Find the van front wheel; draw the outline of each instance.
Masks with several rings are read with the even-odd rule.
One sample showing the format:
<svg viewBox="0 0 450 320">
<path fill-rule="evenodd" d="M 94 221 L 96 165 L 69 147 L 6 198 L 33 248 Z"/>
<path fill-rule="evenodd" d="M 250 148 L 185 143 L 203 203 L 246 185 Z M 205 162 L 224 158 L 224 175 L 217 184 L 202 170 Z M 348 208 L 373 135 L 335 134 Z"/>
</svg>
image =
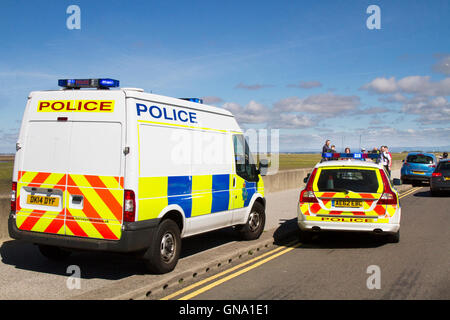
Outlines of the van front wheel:
<svg viewBox="0 0 450 320">
<path fill-rule="evenodd" d="M 151 272 L 159 274 L 168 273 L 174 269 L 178 261 L 181 249 L 181 240 L 179 227 L 172 219 L 166 219 L 161 222 L 158 227 L 156 233 L 150 246 L 143 256 L 147 269 Z"/>
<path fill-rule="evenodd" d="M 258 202 L 255 202 L 251 211 L 248 218 L 247 223 L 236 228 L 240 235 L 243 240 L 254 240 L 259 238 L 262 233 L 264 229 L 265 223 L 265 210 L 263 205 Z"/>
</svg>

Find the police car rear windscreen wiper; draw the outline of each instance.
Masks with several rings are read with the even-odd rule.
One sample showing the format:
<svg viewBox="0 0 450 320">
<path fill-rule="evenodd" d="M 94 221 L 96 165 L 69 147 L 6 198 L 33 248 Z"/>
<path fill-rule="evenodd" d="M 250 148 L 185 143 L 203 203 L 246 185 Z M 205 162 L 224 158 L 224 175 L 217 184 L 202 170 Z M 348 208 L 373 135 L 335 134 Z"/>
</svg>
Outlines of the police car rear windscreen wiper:
<svg viewBox="0 0 450 320">
<path fill-rule="evenodd" d="M 343 192 L 347 194 L 351 192 L 353 192 L 353 191 L 342 188 L 327 188 L 323 189 L 320 189 L 321 193 L 323 191 L 330 191 L 339 192 Z"/>
</svg>

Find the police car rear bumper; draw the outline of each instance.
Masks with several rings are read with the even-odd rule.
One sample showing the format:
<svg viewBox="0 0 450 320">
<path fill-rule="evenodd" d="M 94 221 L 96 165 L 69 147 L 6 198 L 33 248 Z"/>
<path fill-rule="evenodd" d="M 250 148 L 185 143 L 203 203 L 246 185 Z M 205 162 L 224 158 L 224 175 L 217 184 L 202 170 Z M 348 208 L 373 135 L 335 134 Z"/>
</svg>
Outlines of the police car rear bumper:
<svg viewBox="0 0 450 320">
<path fill-rule="evenodd" d="M 298 221 L 298 225 L 301 230 L 310 231 L 319 231 L 323 230 L 334 231 L 351 231 L 364 232 L 387 233 L 396 233 L 400 228 L 400 224 L 392 223 L 383 223 L 351 222 L 337 222 L 317 221 L 313 221 L 301 220 L 301 217 Z"/>
<path fill-rule="evenodd" d="M 120 240 L 109 240 L 60 235 L 20 230 L 17 228 L 15 214 L 10 214 L 8 221 L 8 228 L 10 237 L 14 239 L 27 241 L 39 244 L 49 245 L 72 249 L 117 252 L 134 252 L 146 249 L 148 248 L 159 223 L 160 219 L 154 219 L 146 221 L 134 222 L 124 222 Z"/>
</svg>

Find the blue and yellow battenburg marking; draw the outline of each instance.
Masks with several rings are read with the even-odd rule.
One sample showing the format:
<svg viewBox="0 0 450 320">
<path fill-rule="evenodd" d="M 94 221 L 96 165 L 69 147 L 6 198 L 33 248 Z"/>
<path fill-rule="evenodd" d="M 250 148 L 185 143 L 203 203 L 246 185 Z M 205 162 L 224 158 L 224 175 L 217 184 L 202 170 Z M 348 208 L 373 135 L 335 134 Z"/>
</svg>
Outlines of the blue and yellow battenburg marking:
<svg viewBox="0 0 450 320">
<path fill-rule="evenodd" d="M 144 220 L 156 218 L 165 207 L 175 204 L 180 206 L 183 210 L 186 218 L 245 207 L 249 205 L 253 195 L 258 192 L 264 196 L 264 187 L 263 180 L 260 178 L 258 182 L 248 182 L 236 175 L 232 174 L 219 174 L 215 175 L 184 176 L 154 177 L 143 177 L 139 178 L 139 214 L 138 220 Z M 234 178 L 236 181 L 236 186 L 232 188 Z"/>
</svg>

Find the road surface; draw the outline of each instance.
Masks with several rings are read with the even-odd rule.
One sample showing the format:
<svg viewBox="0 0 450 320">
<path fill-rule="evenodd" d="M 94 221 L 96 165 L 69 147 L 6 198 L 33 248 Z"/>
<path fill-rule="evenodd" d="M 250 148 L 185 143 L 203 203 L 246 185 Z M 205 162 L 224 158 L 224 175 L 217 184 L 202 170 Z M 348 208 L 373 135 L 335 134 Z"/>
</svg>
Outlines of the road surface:
<svg viewBox="0 0 450 320">
<path fill-rule="evenodd" d="M 320 234 L 311 244 L 303 244 L 296 242 L 274 254 L 255 261 L 223 276 L 214 279 L 181 294 L 172 293 L 171 299 L 211 299 L 220 300 L 233 299 L 266 300 L 281 299 L 285 300 L 296 299 L 450 299 L 450 196 L 431 197 L 428 187 L 414 191 L 401 199 L 402 211 L 401 236 L 400 243 L 394 244 L 386 243 L 371 235 L 334 233 Z"/>
</svg>

